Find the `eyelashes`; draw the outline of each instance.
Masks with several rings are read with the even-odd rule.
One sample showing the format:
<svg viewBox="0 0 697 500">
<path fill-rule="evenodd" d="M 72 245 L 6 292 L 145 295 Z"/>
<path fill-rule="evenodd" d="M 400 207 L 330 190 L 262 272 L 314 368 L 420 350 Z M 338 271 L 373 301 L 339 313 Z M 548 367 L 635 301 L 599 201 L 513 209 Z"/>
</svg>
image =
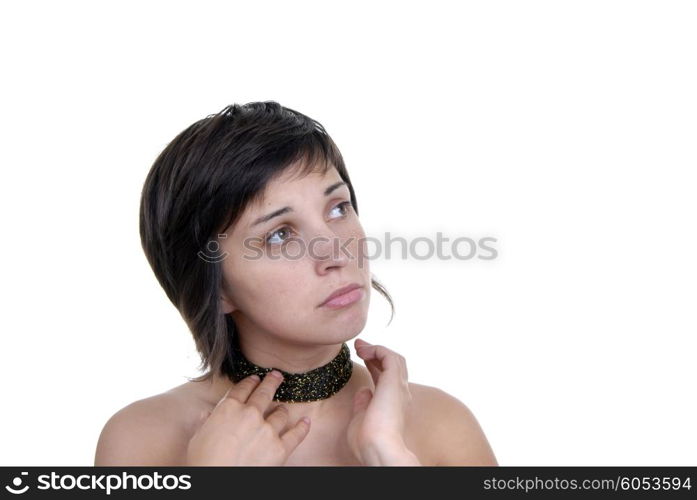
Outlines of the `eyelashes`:
<svg viewBox="0 0 697 500">
<path fill-rule="evenodd" d="M 293 232 L 289 225 L 285 225 L 271 232 L 266 234 L 264 238 L 266 245 L 271 246 L 277 246 L 284 243 L 289 240 L 287 238 L 283 239 L 279 242 L 270 241 L 276 236 L 281 233 L 288 233 Z M 332 208 L 332 212 L 333 211 L 341 207 L 342 211 L 340 216 L 334 218 L 342 218 L 348 215 L 348 210 L 350 209 L 351 203 L 350 201 L 345 201 L 338 204 Z"/>
</svg>

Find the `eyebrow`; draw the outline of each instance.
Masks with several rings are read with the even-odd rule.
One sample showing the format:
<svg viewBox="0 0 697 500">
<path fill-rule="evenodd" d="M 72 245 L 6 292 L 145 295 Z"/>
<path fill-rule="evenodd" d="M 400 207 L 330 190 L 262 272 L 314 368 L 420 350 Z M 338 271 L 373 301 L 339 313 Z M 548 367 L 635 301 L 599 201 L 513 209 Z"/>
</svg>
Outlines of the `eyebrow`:
<svg viewBox="0 0 697 500">
<path fill-rule="evenodd" d="M 292 212 L 293 210 L 291 207 L 287 206 L 282 208 L 268 214 L 260 217 L 255 220 L 249 227 L 251 228 L 259 224 L 266 222 L 275 217 L 279 216 L 283 214 Z M 343 180 L 331 185 L 324 190 L 324 196 L 328 196 L 335 190 L 346 183 Z"/>
</svg>

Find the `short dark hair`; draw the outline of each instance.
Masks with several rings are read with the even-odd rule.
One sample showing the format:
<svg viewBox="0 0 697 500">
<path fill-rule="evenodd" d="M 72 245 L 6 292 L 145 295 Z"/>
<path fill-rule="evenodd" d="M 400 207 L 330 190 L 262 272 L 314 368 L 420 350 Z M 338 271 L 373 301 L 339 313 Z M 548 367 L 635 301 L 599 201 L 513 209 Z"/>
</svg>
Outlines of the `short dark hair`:
<svg viewBox="0 0 697 500">
<path fill-rule="evenodd" d="M 358 213 L 356 197 L 340 151 L 320 123 L 294 110 L 282 106 L 274 101 L 228 105 L 219 112 L 197 121 L 177 135 L 157 157 L 145 180 L 140 201 L 140 238 L 145 255 L 167 296 L 181 314 L 193 336 L 201 359 L 200 368 L 207 371 L 192 381 L 207 381 L 215 372 L 229 376 L 232 368 L 232 340 L 237 331 L 231 314 L 223 314 L 220 305 L 222 274 L 220 260 L 200 258 L 201 251 L 210 258 L 210 242 L 237 221 L 249 203 L 260 200 L 268 181 L 295 163 L 302 165 L 301 176 L 321 168 L 325 173 L 332 164 L 349 189 L 353 208 Z M 394 315 L 394 305 L 388 291 L 372 276 L 370 285 L 387 299 Z"/>
</svg>

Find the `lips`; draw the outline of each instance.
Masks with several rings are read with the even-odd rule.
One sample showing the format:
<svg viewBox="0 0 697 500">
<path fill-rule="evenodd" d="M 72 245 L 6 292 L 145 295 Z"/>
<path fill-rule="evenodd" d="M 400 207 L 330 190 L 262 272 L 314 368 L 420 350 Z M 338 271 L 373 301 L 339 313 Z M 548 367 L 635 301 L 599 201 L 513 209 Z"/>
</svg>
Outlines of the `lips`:
<svg viewBox="0 0 697 500">
<path fill-rule="evenodd" d="M 347 285 L 336 290 L 323 301 L 318 307 L 322 306 L 331 300 L 346 293 L 358 288 L 361 288 L 361 285 L 357 283 L 354 283 Z"/>
</svg>

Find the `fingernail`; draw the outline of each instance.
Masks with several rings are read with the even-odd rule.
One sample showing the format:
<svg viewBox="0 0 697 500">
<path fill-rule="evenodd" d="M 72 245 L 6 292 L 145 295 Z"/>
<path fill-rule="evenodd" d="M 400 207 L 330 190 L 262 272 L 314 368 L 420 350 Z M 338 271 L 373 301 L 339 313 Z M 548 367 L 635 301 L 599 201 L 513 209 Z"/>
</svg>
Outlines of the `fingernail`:
<svg viewBox="0 0 697 500">
<path fill-rule="evenodd" d="M 277 370 L 273 370 L 270 372 L 270 376 L 271 375 L 277 379 L 281 380 L 282 378 L 283 380 L 283 376 L 281 372 Z"/>
</svg>

